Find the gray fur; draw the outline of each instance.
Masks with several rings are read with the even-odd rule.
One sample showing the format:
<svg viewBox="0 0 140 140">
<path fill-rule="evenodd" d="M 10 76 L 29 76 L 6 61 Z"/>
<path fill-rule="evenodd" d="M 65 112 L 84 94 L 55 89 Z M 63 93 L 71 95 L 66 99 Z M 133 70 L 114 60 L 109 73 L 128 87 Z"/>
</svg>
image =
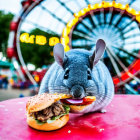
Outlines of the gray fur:
<svg viewBox="0 0 140 140">
<path fill-rule="evenodd" d="M 66 53 L 64 57 L 65 57 L 65 61 L 62 56 L 58 56 L 60 60 L 58 61 L 64 60 L 63 64 L 61 63 L 61 64 L 56 62 L 52 65 L 45 75 L 43 79 L 40 87 L 39 94 L 41 94 L 45 92 L 53 93 L 57 92 L 60 93 L 64 93 L 71 94 L 77 98 L 81 98 L 88 95 L 95 96 L 96 96 L 96 102 L 87 107 L 86 109 L 81 112 L 76 112 L 79 113 L 86 113 L 101 110 L 110 103 L 114 95 L 114 87 L 112 79 L 110 74 L 107 68 L 102 61 L 98 61 L 98 63 L 92 67 L 90 62 L 89 57 L 93 55 L 93 52 L 90 52 L 86 50 L 80 49 L 73 49 Z M 87 71 L 91 71 L 91 78 L 92 79 L 88 80 L 87 75 L 88 77 Z M 68 71 L 69 69 L 68 79 L 64 79 L 65 72 Z M 77 92 L 78 88 L 79 90 L 80 95 L 77 96 Z"/>
</svg>

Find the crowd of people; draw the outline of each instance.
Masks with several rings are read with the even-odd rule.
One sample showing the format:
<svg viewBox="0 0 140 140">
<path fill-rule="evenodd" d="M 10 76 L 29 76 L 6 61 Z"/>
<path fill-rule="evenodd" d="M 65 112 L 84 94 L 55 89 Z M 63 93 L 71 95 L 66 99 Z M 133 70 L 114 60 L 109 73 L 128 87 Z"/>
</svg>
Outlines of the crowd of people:
<svg viewBox="0 0 140 140">
<path fill-rule="evenodd" d="M 31 87 L 32 85 L 32 84 L 29 80 L 23 81 L 19 78 L 14 79 L 16 78 L 8 78 L 8 77 L 4 75 L 0 75 L 0 89 L 8 89 L 10 86 L 10 88 L 19 89 L 26 89 Z"/>
<path fill-rule="evenodd" d="M 8 84 L 9 82 L 7 77 L 5 76 L 0 76 L 0 89 L 7 89 L 8 88 Z"/>
</svg>

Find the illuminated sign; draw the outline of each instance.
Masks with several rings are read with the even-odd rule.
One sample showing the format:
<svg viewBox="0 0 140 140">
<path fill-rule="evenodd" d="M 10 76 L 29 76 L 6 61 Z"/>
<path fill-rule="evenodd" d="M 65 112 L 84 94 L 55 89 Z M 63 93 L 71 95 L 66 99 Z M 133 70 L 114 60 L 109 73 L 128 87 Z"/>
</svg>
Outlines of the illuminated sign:
<svg viewBox="0 0 140 140">
<path fill-rule="evenodd" d="M 47 44 L 47 38 L 45 36 L 41 35 L 29 35 L 29 33 L 22 33 L 20 36 L 20 41 L 23 43 L 28 43 L 32 44 L 45 45 Z M 53 46 L 60 42 L 58 37 L 50 37 L 49 40 L 48 44 L 49 42 L 49 46 Z"/>
</svg>

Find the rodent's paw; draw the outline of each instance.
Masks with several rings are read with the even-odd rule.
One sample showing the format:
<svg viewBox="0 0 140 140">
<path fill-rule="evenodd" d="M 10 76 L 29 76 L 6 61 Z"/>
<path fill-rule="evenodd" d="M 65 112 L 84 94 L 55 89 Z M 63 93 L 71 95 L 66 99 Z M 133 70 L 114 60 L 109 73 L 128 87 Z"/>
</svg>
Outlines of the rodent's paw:
<svg viewBox="0 0 140 140">
<path fill-rule="evenodd" d="M 108 111 L 105 109 L 101 109 L 100 112 L 102 113 L 106 113 Z"/>
</svg>

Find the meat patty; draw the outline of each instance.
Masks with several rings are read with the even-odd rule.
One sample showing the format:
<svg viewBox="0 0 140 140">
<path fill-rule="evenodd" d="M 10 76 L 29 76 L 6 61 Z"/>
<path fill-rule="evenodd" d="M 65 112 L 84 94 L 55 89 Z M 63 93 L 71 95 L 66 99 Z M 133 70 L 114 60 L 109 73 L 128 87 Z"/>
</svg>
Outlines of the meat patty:
<svg viewBox="0 0 140 140">
<path fill-rule="evenodd" d="M 65 113 L 65 109 L 64 108 L 61 104 L 58 103 L 54 103 L 53 105 L 47 108 L 46 108 L 43 110 L 36 112 L 34 112 L 35 119 L 40 120 L 38 121 L 44 122 L 49 119 L 51 119 L 51 117 L 58 116 L 63 113 Z"/>
</svg>

